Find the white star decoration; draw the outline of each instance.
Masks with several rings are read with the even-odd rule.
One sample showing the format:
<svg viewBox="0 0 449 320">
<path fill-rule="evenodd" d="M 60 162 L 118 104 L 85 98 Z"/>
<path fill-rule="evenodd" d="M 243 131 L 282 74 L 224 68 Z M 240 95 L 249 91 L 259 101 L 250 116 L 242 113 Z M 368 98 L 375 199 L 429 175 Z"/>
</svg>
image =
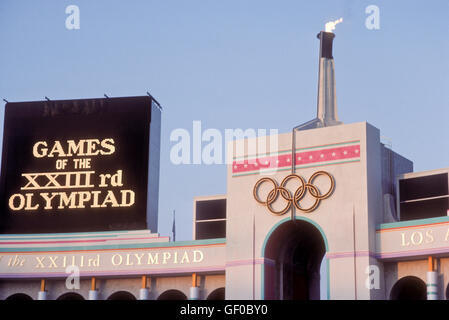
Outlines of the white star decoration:
<svg viewBox="0 0 449 320">
<path fill-rule="evenodd" d="M 329 156 L 330 153 L 332 157 L 337 157 L 337 152 L 327 153 L 325 149 L 324 152 L 319 155 L 319 158 L 323 159 L 325 156 Z M 348 155 L 348 152 L 352 152 L 356 154 L 360 154 L 360 149 L 353 149 L 349 150 L 343 150 L 342 153 L 344 155 Z M 232 166 L 234 167 L 233 168 L 237 170 L 242 167 L 242 165 L 238 165 L 236 164 Z M 288 157 L 289 158 L 283 158 L 286 163 L 290 163 L 292 158 Z M 258 167 L 258 163 L 257 162 L 261 160 L 257 159 L 256 160 L 258 161 L 251 163 L 254 167 Z M 264 161 L 264 165 L 269 165 L 271 161 L 268 160 Z M 301 161 L 302 160 L 302 156 L 298 156 L 296 160 Z M 308 155 L 309 160 L 313 160 L 313 155 Z M 280 158 L 276 159 L 276 164 L 281 164 L 279 159 Z M 248 164 L 243 164 L 244 168 L 248 168 Z"/>
</svg>

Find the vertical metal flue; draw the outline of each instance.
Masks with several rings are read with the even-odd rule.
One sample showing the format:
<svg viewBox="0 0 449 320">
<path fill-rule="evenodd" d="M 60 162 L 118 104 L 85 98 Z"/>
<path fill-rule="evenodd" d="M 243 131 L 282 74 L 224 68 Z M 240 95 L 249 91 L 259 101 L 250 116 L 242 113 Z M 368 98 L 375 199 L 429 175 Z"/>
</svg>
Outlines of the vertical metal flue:
<svg viewBox="0 0 449 320">
<path fill-rule="evenodd" d="M 319 72 L 318 81 L 317 110 L 317 117 L 321 122 L 323 126 L 330 126 L 339 124 L 337 112 L 336 92 L 335 75 L 335 65 L 332 53 L 332 46 L 335 33 L 321 31 L 317 36 L 320 40 Z"/>
<path fill-rule="evenodd" d="M 317 104 L 317 114 L 316 118 L 301 125 L 294 128 L 297 130 L 303 130 L 337 125 L 342 123 L 338 120 L 336 94 L 335 71 L 335 65 L 332 53 L 333 45 L 334 33 L 326 31 L 322 31 L 316 36 L 320 40 L 319 63 L 318 85 Z M 335 24 L 341 22 L 338 20 L 330 23 L 334 24 L 329 29 L 327 24 L 326 27 L 327 30 L 332 30 L 335 28 Z"/>
</svg>

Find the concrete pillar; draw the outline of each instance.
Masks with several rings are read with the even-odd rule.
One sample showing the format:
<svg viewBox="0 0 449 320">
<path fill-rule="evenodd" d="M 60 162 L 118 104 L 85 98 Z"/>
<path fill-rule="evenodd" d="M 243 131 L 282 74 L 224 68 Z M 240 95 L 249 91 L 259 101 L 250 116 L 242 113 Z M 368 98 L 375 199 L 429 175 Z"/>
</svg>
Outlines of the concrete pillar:
<svg viewBox="0 0 449 320">
<path fill-rule="evenodd" d="M 149 289 L 147 288 L 141 288 L 139 292 L 139 300 L 149 300 Z"/>
<path fill-rule="evenodd" d="M 437 282 L 438 276 L 437 272 L 433 271 L 428 271 L 427 274 L 427 300 L 438 300 L 438 286 Z"/>
<path fill-rule="evenodd" d="M 143 275 L 141 279 L 142 280 L 140 292 L 139 290 L 139 300 L 149 300 L 149 290 L 147 286 L 147 276 L 145 275 Z"/>
<path fill-rule="evenodd" d="M 194 273 L 192 275 L 192 286 L 190 289 L 190 295 L 189 299 L 192 300 L 199 300 L 200 293 L 200 289 L 201 288 L 197 287 L 197 275 L 198 274 Z"/>
<path fill-rule="evenodd" d="M 88 299 L 89 300 L 99 300 L 99 291 L 97 290 L 89 290 Z"/>
<path fill-rule="evenodd" d="M 438 275 L 436 271 L 434 271 L 436 268 L 435 264 L 437 259 L 433 259 L 430 255 L 428 258 L 428 268 L 426 286 L 427 284 L 427 300 L 438 300 Z"/>
<path fill-rule="evenodd" d="M 37 300 L 47 300 L 47 291 L 40 291 L 38 292 L 38 296 Z"/>
<path fill-rule="evenodd" d="M 99 292 L 100 291 L 96 290 L 96 278 L 94 277 L 92 277 L 91 282 L 91 289 L 89 290 L 88 299 L 89 300 L 98 300 L 99 298 Z"/>
<path fill-rule="evenodd" d="M 45 289 L 46 285 L 46 281 L 45 279 L 41 279 L 41 283 L 40 290 L 38 293 L 38 300 L 47 300 L 47 291 Z"/>
<path fill-rule="evenodd" d="M 199 300 L 200 290 L 200 288 L 198 287 L 190 287 L 190 298 L 188 299 L 193 300 Z"/>
</svg>

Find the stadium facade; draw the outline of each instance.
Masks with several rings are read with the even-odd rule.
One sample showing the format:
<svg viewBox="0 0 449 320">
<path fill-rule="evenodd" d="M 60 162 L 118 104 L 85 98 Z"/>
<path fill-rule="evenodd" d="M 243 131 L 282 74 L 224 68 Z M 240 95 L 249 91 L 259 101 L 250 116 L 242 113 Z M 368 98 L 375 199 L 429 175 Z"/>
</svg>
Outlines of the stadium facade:
<svg viewBox="0 0 449 320">
<path fill-rule="evenodd" d="M 227 166 L 227 192 L 223 195 L 195 197 L 193 205 L 193 241 L 173 241 L 156 233 L 159 174 L 160 106 L 151 96 L 131 101 L 144 104 L 151 113 L 134 118 L 146 120 L 141 129 L 148 135 L 134 147 L 122 147 L 141 136 L 134 126 L 128 128 L 119 121 L 125 113 L 108 98 L 85 101 L 40 102 L 41 110 L 31 118 L 42 117 L 47 123 L 81 120 L 94 114 L 117 122 L 92 133 L 88 126 L 74 135 L 70 129 L 57 139 L 47 132 L 40 135 L 40 126 L 23 134 L 12 134 L 4 141 L 2 167 L 2 233 L 0 237 L 0 299 L 363 299 L 448 299 L 449 277 L 449 168 L 413 173 L 413 163 L 381 142 L 379 129 L 366 122 L 344 124 L 338 120 L 335 87 L 334 62 L 332 54 L 333 32 L 319 32 L 320 45 L 317 117 L 285 134 L 234 141 L 227 146 L 234 156 Z M 19 127 L 7 124 L 27 117 L 30 106 L 6 104 L 5 134 Z M 91 159 L 93 164 L 68 168 L 61 161 L 76 153 L 77 159 Z M 137 153 L 145 165 L 126 158 Z M 47 141 L 65 141 L 69 146 L 53 146 Z M 118 105 L 130 106 L 128 100 L 117 100 Z M 36 152 L 29 156 L 20 146 Z M 95 115 L 92 123 L 103 126 Z M 20 154 L 25 159 L 14 165 Z M 140 156 L 138 146 L 146 146 Z M 28 135 L 30 142 L 19 138 Z M 106 115 L 116 112 L 112 119 Z M 122 219 L 128 214 L 133 219 Z M 79 287 L 74 287 L 79 277 Z"/>
</svg>

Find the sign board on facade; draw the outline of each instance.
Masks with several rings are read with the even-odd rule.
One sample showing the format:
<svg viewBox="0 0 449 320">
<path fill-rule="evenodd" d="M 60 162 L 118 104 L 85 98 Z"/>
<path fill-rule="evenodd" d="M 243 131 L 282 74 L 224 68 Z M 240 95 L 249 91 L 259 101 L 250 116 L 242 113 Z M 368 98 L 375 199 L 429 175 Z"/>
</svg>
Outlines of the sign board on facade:
<svg viewBox="0 0 449 320">
<path fill-rule="evenodd" d="M 161 116 L 153 117 L 155 110 L 149 97 L 129 97 L 120 98 L 72 100 L 7 103 L 5 109 L 2 167 L 0 182 L 0 233 L 39 233 L 142 229 L 147 228 L 147 197 L 149 176 L 148 172 L 150 157 L 150 126 L 161 127 L 156 122 Z M 159 154 L 152 157 L 156 163 L 151 167 L 159 169 Z M 159 140 L 152 152 L 159 153 Z"/>
</svg>

